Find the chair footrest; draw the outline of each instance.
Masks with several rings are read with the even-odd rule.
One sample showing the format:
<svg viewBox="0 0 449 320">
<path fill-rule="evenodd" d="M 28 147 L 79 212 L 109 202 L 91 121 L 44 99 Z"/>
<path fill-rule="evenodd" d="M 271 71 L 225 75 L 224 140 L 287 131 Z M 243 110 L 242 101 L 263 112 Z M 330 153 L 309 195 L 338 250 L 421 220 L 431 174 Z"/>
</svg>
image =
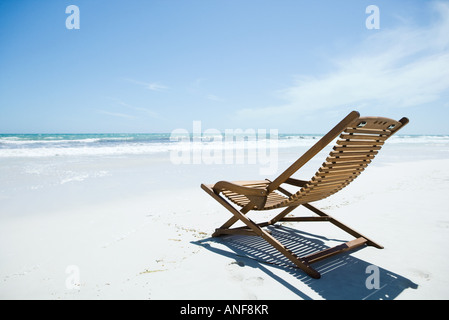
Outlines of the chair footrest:
<svg viewBox="0 0 449 320">
<path fill-rule="evenodd" d="M 368 240 L 362 237 L 358 238 L 340 245 L 317 252 L 301 258 L 303 260 L 307 262 L 308 263 L 313 263 L 329 257 L 333 255 L 354 249 L 361 246 L 365 244 Z"/>
</svg>

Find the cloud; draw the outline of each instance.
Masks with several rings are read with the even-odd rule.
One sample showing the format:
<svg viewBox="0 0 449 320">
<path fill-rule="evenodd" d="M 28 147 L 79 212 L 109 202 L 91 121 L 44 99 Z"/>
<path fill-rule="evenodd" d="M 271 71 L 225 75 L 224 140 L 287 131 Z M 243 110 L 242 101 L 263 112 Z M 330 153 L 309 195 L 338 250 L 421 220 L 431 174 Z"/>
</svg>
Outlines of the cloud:
<svg viewBox="0 0 449 320">
<path fill-rule="evenodd" d="M 216 102 L 222 102 L 225 100 L 224 99 L 214 94 L 209 92 L 209 91 L 206 87 L 208 86 L 208 82 L 207 79 L 203 78 L 197 78 L 189 84 L 187 88 L 187 89 L 190 94 L 198 96 L 207 100 L 213 101 Z"/>
<path fill-rule="evenodd" d="M 104 114 L 110 116 L 122 118 L 130 119 L 134 119 L 137 117 L 130 115 L 122 113 L 112 112 L 111 112 L 104 110 L 97 110 L 98 113 Z"/>
<path fill-rule="evenodd" d="M 156 82 L 153 82 L 149 83 L 136 80 L 128 78 L 125 78 L 126 81 L 140 85 L 144 87 L 149 90 L 154 91 L 164 91 L 168 89 L 168 87 L 160 84 Z"/>
<path fill-rule="evenodd" d="M 240 109 L 237 116 L 254 118 L 256 116 L 266 117 L 289 114 L 301 114 L 341 107 L 382 105 L 386 107 L 402 108 L 418 106 L 423 104 L 437 101 L 444 94 L 448 93 L 449 85 L 449 4 L 437 2 L 432 5 L 434 10 L 438 12 L 440 19 L 431 25 L 423 27 L 402 27 L 390 30 L 382 29 L 366 39 L 359 47 L 350 49 L 351 54 L 333 61 L 335 67 L 333 71 L 321 76 L 297 76 L 293 85 L 278 92 L 280 98 L 287 102 L 281 105 L 258 109 Z"/>
<path fill-rule="evenodd" d="M 124 102 L 116 98 L 112 97 L 104 97 L 106 98 L 113 101 L 119 105 L 129 110 L 135 111 L 138 113 L 143 114 L 152 118 L 160 119 L 158 118 L 160 118 L 159 114 L 150 109 L 145 108 L 141 107 L 137 107 Z M 112 115 L 115 114 L 107 111 L 105 111 L 101 113 L 103 113 Z M 125 118 L 126 114 L 118 113 L 116 113 L 117 116 L 121 115 Z M 129 115 L 128 118 L 135 118 L 138 116 L 135 116 Z"/>
<path fill-rule="evenodd" d="M 206 97 L 206 99 L 213 101 L 220 102 L 218 101 L 222 101 L 222 99 L 217 96 L 212 94 L 208 94 Z"/>
<path fill-rule="evenodd" d="M 115 99 L 118 104 L 129 109 L 144 113 L 145 114 L 153 118 L 158 118 L 158 113 L 146 108 L 133 106 L 126 103 L 122 101 Z"/>
<path fill-rule="evenodd" d="M 146 84 L 145 84 L 149 90 L 156 91 L 162 91 L 167 89 L 169 88 L 163 85 L 161 85 L 157 83 L 148 83 Z"/>
</svg>

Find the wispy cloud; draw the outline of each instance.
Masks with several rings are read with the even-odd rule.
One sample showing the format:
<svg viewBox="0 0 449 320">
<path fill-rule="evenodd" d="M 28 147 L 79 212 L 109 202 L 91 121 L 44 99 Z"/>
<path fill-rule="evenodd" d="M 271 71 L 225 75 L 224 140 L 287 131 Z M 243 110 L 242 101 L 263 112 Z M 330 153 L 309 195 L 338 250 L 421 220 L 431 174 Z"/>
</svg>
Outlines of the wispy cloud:
<svg viewBox="0 0 449 320">
<path fill-rule="evenodd" d="M 213 94 L 208 94 L 207 96 L 206 94 L 206 99 L 213 101 L 220 102 L 218 101 L 222 101 L 223 100 L 219 97 Z"/>
<path fill-rule="evenodd" d="M 157 83 L 147 83 L 145 84 L 149 90 L 156 91 L 163 91 L 167 89 L 168 89 L 168 87 L 163 85 L 161 85 Z"/>
<path fill-rule="evenodd" d="M 112 112 L 104 110 L 97 110 L 98 113 L 104 114 L 110 116 L 122 118 L 131 119 L 135 119 L 136 117 L 132 115 L 122 113 Z"/>
<path fill-rule="evenodd" d="M 209 93 L 205 86 L 207 79 L 202 78 L 198 78 L 188 85 L 188 91 L 192 94 L 199 96 L 202 98 L 212 101 L 218 102 L 223 101 L 223 99 L 215 94 Z"/>
<path fill-rule="evenodd" d="M 156 82 L 144 82 L 133 79 L 127 78 L 123 79 L 125 80 L 132 83 L 140 85 L 144 87 L 149 90 L 154 91 L 164 91 L 168 89 L 168 87 L 164 85 L 160 84 Z"/>
<path fill-rule="evenodd" d="M 331 109 L 337 107 L 382 105 L 386 107 L 412 107 L 436 101 L 449 91 L 449 4 L 438 2 L 433 4 L 433 9 L 439 13 L 440 19 L 431 25 L 422 27 L 403 27 L 395 29 L 381 30 L 368 38 L 357 48 L 351 48 L 351 54 L 333 61 L 335 67 L 333 71 L 320 76 L 298 76 L 292 86 L 279 91 L 279 97 L 287 102 L 281 105 L 257 109 L 242 109 L 237 112 L 240 117 L 266 117 L 289 114 L 303 114 L 312 111 Z"/>
<path fill-rule="evenodd" d="M 153 110 L 141 107 L 137 107 L 129 104 L 117 99 L 114 99 L 118 104 L 129 109 L 143 113 L 149 116 L 154 118 L 158 118 L 159 114 L 153 111 Z"/>
<path fill-rule="evenodd" d="M 130 115 L 123 113 L 117 112 L 119 113 L 113 112 L 111 112 L 102 110 L 102 112 L 100 113 L 118 116 L 122 116 L 124 118 L 135 118 L 140 117 L 143 115 L 149 116 L 149 117 L 157 119 L 160 118 L 159 114 L 156 112 L 150 109 L 142 107 L 137 107 L 123 101 L 119 99 L 112 97 L 105 97 L 106 99 L 111 100 L 113 101 L 115 105 L 118 105 L 128 110 L 135 111 L 133 112 L 137 114 L 135 115 Z"/>
</svg>

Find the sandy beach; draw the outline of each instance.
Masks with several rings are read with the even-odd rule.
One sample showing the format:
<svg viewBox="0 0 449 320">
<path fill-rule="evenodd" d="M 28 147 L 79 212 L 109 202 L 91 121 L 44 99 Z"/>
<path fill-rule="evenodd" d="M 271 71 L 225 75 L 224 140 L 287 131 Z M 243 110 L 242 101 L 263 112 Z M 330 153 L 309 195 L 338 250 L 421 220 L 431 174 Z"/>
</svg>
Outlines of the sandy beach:
<svg viewBox="0 0 449 320">
<path fill-rule="evenodd" d="M 261 239 L 247 236 L 227 236 L 211 238 L 212 231 L 231 216 L 199 187 L 201 183 L 212 183 L 222 179 L 237 180 L 268 178 L 260 175 L 257 164 L 225 165 L 186 164 L 174 165 L 166 154 L 117 156 L 1 158 L 2 166 L 0 232 L 0 299 L 7 299 L 241 299 L 330 299 L 447 299 L 449 295 L 449 278 L 446 273 L 449 263 L 449 255 L 443 246 L 449 239 L 447 209 L 444 202 L 449 190 L 449 147 L 444 144 L 391 144 L 359 178 L 339 193 L 314 205 L 383 245 L 383 250 L 370 247 L 347 253 L 313 264 L 323 274 L 320 280 L 310 279 L 302 271 L 295 269 Z M 270 227 L 272 234 L 294 251 L 309 246 L 323 249 L 353 239 L 330 223 L 283 223 L 278 227 Z M 307 148 L 299 147 L 295 149 L 281 149 L 277 174 Z M 380 277 L 377 289 L 366 285 L 374 266 Z M 317 167 L 322 158 L 294 176 L 306 179 Z M 256 221 L 267 217 L 267 213 L 251 213 L 250 218 Z M 308 214 L 307 210 L 298 208 L 296 214 Z M 410 150 L 416 150 L 414 157 L 407 155 Z"/>
</svg>

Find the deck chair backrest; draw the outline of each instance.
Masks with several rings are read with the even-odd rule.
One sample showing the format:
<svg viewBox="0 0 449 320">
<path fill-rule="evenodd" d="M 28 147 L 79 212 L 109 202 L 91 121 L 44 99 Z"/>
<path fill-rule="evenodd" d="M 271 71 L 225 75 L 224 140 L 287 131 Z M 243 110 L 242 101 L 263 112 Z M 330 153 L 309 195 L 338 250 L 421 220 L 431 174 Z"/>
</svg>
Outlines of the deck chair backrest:
<svg viewBox="0 0 449 320">
<path fill-rule="evenodd" d="M 345 118 L 326 134 L 306 152 L 297 160 L 274 180 L 270 183 L 267 189 L 268 193 L 270 193 L 278 188 L 281 184 L 285 182 L 297 171 L 303 166 L 319 152 L 335 139 L 349 125 L 358 119 L 360 116 L 359 112 L 355 111 L 350 112 Z"/>
<path fill-rule="evenodd" d="M 337 192 L 345 187 L 358 177 L 372 161 L 381 149 L 387 139 L 391 137 L 398 129 L 409 121 L 405 118 L 397 121 L 391 119 L 379 117 L 360 117 L 348 126 L 341 134 L 335 145 L 323 164 L 310 181 L 289 199 L 293 203 L 305 203 L 323 199 Z"/>
<path fill-rule="evenodd" d="M 387 118 L 379 117 L 360 117 L 358 112 L 352 112 L 314 146 L 308 151 L 313 150 L 313 154 L 316 154 L 337 137 L 336 144 L 325 161 L 310 181 L 297 192 L 278 206 L 293 205 L 297 205 L 323 199 L 337 192 L 349 184 L 363 172 L 376 156 L 384 144 L 386 140 L 390 137 L 409 121 L 406 117 L 398 121 Z M 272 181 L 275 182 L 282 177 L 284 183 L 289 177 L 286 174 L 292 175 L 297 169 L 294 165 L 289 168 L 277 179 Z M 309 157 L 303 161 L 308 161 Z M 273 187 L 273 183 L 269 187 Z"/>
</svg>

